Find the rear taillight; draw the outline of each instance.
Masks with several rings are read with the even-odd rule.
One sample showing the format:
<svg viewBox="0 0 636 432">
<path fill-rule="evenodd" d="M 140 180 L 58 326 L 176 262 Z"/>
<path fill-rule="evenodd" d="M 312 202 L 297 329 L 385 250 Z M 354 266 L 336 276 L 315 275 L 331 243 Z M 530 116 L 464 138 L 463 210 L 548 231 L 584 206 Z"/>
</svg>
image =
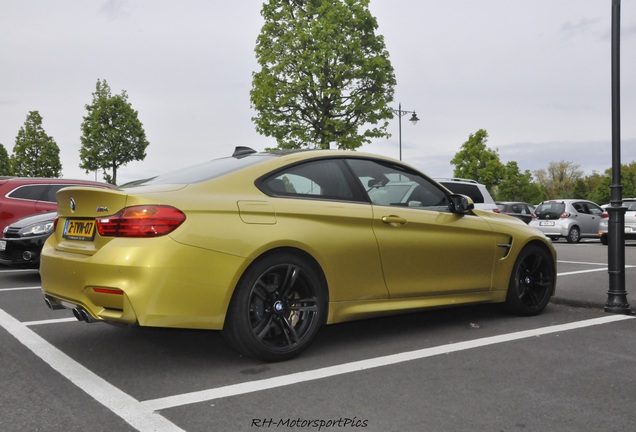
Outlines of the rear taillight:
<svg viewBox="0 0 636 432">
<path fill-rule="evenodd" d="M 601 215 L 601 217 L 602 219 L 609 218 L 609 213 L 607 212 L 603 212 Z"/>
<path fill-rule="evenodd" d="M 560 215 L 560 218 L 565 219 L 569 218 L 572 215 L 568 212 L 565 212 Z"/>
<path fill-rule="evenodd" d="M 500 210 L 498 209 L 493 209 L 493 212 L 498 213 L 500 213 Z"/>
<path fill-rule="evenodd" d="M 154 237 L 166 235 L 173 231 L 185 221 L 186 217 L 184 213 L 174 207 L 158 205 L 145 205 L 124 208 L 121 212 L 109 217 L 96 219 L 99 236 L 110 237 Z"/>
<path fill-rule="evenodd" d="M 55 217 L 53 227 L 53 232 L 57 231 L 56 230 L 59 218 L 60 217 Z"/>
</svg>

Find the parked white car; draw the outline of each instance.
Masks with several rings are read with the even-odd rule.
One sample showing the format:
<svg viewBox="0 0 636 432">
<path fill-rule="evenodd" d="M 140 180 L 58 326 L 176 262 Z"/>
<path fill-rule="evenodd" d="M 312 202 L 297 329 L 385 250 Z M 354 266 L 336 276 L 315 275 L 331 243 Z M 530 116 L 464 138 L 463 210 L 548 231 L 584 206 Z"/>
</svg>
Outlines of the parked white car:
<svg viewBox="0 0 636 432">
<path fill-rule="evenodd" d="M 624 240 L 636 240 L 636 198 L 624 198 L 622 201 L 627 210 L 625 214 L 624 233 Z M 608 234 L 609 218 L 604 218 L 599 225 L 599 233 L 601 242 L 604 246 L 608 244 Z"/>
<path fill-rule="evenodd" d="M 488 210 L 498 212 L 499 210 L 497 205 L 487 189 L 485 185 L 481 184 L 474 180 L 458 178 L 435 178 L 436 181 L 441 184 L 454 193 L 465 195 L 471 198 L 476 209 Z"/>
</svg>

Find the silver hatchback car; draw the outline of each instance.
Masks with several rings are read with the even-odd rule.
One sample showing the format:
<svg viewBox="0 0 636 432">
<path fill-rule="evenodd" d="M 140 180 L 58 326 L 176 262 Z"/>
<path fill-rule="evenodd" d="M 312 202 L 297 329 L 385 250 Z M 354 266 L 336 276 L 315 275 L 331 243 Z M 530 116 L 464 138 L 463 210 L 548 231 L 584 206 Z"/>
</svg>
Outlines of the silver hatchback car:
<svg viewBox="0 0 636 432">
<path fill-rule="evenodd" d="M 529 225 L 539 229 L 548 237 L 554 241 L 563 237 L 570 243 L 578 243 L 580 239 L 585 237 L 594 238 L 599 238 L 599 225 L 602 220 L 608 218 L 608 213 L 604 211 L 601 207 L 591 201 L 574 199 L 565 199 L 561 200 L 553 200 L 545 201 L 538 205 L 535 211 L 536 218 L 531 221 Z"/>
</svg>

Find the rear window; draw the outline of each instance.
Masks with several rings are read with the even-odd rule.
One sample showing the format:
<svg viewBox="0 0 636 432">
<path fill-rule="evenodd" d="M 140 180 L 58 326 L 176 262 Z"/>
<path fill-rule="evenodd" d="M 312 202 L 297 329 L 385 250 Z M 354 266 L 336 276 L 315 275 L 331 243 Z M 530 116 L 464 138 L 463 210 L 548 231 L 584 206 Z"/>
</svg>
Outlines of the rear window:
<svg viewBox="0 0 636 432">
<path fill-rule="evenodd" d="M 240 157 L 230 157 L 212 160 L 193 166 L 157 176 L 152 178 L 139 180 L 124 184 L 121 188 L 127 188 L 145 185 L 160 184 L 187 184 L 196 183 L 216 178 L 272 158 L 277 156 L 268 154 L 252 154 L 252 155 Z"/>
<path fill-rule="evenodd" d="M 547 203 L 542 203 L 535 209 L 535 214 L 538 219 L 544 219 L 551 218 L 549 219 L 558 218 L 565 212 L 565 204 L 561 202 L 545 202 Z"/>
</svg>

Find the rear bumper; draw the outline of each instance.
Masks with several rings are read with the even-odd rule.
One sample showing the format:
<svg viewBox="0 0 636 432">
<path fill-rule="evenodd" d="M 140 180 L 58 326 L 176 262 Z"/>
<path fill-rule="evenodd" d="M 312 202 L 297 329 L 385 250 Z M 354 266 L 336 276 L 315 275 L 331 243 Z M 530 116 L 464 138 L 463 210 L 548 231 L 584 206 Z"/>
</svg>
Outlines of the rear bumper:
<svg viewBox="0 0 636 432">
<path fill-rule="evenodd" d="M 153 239 L 114 239 L 91 256 L 56 250 L 54 237 L 46 243 L 42 251 L 40 270 L 43 291 L 47 301 L 72 309 L 79 307 L 85 309 L 94 319 L 98 320 L 146 326 L 209 329 L 221 329 L 239 270 L 244 260 L 238 257 L 180 244 L 167 236 Z"/>
<path fill-rule="evenodd" d="M 529 225 L 539 230 L 549 237 L 554 236 L 558 236 L 560 237 L 567 236 L 569 231 L 569 226 L 553 225 L 555 226 L 543 226 L 539 225 L 539 222 L 533 221 Z"/>
</svg>

